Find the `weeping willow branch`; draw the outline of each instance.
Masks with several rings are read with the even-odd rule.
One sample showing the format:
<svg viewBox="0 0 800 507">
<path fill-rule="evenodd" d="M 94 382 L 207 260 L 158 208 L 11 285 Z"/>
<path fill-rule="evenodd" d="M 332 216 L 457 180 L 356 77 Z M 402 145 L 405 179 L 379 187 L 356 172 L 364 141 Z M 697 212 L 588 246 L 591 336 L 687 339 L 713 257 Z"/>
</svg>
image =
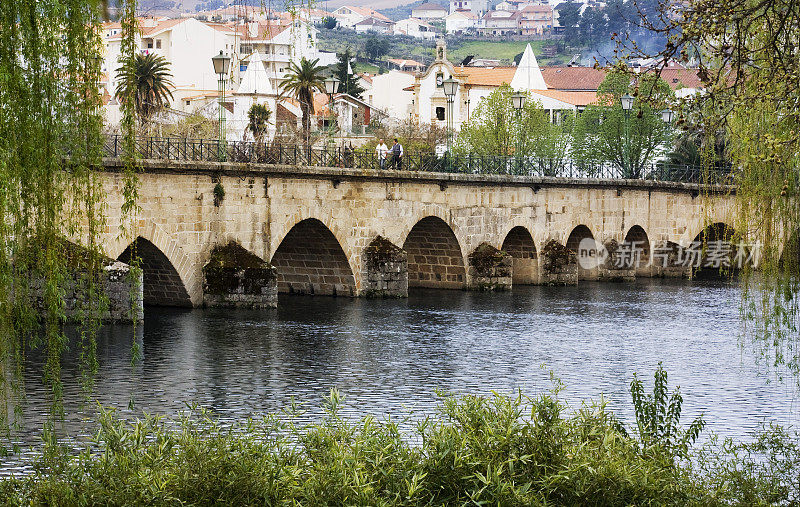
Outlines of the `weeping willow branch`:
<svg viewBox="0 0 800 507">
<path fill-rule="evenodd" d="M 65 292 L 78 290 L 87 296 L 80 301 L 78 325 L 82 380 L 89 392 L 96 369 L 96 335 L 106 303 L 100 287 L 103 258 L 98 239 L 105 226 L 104 195 L 96 170 L 102 166 L 102 125 L 100 83 L 102 52 L 101 25 L 106 6 L 102 0 L 18 0 L 0 3 L 0 391 L 2 427 L 11 430 L 16 418 L 7 416 L 12 405 L 17 411 L 24 394 L 23 375 L 26 351 L 37 347 L 46 353 L 44 379 L 51 393 L 51 411 L 45 429 L 46 438 L 53 439 L 59 418 L 63 416 L 61 372 L 61 357 L 66 345 L 65 329 Z M 126 178 L 126 207 L 131 208 L 136 198 L 134 176 Z M 130 6 L 124 17 L 132 20 L 135 6 Z"/>
</svg>

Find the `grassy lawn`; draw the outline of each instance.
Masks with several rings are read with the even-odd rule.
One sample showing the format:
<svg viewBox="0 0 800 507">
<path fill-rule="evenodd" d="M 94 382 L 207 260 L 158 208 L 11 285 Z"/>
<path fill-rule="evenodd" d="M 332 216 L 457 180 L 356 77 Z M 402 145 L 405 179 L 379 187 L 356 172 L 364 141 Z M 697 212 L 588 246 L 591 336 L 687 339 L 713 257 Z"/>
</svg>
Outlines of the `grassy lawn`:
<svg viewBox="0 0 800 507">
<path fill-rule="evenodd" d="M 542 46 L 554 43 L 551 41 L 546 41 L 538 40 L 536 41 L 467 41 L 461 44 L 455 43 L 448 46 L 448 53 L 449 59 L 455 64 L 459 64 L 467 55 L 473 55 L 478 58 L 486 58 L 499 59 L 506 64 L 510 64 L 515 56 L 523 51 L 528 43 L 530 43 L 538 61 L 547 60 L 542 57 Z"/>
<path fill-rule="evenodd" d="M 363 73 L 378 74 L 380 69 L 376 65 L 364 62 L 356 62 L 353 66 L 353 71 L 357 73 Z"/>
</svg>

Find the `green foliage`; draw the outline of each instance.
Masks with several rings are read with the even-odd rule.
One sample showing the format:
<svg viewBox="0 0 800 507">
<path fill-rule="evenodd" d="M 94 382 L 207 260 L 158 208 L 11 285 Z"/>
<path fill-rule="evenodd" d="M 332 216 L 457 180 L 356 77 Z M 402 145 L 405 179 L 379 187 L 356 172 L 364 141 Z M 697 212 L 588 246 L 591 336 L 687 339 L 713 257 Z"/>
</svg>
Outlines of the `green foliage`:
<svg viewBox="0 0 800 507">
<path fill-rule="evenodd" d="M 225 428 L 201 410 L 182 417 L 172 430 L 162 420 L 150 418 L 127 424 L 103 412 L 96 443 L 61 465 L 46 468 L 33 477 L 6 481 L 0 489 L 0 498 L 4 503 L 97 504 L 245 504 L 458 505 L 471 503 L 501 505 L 585 504 L 604 505 L 684 505 L 704 495 L 665 455 L 642 456 L 636 443 L 618 431 L 618 424 L 602 404 L 585 405 L 572 416 L 564 416 L 565 407 L 553 392 L 536 398 L 496 396 L 489 398 L 470 396 L 443 398 L 438 416 L 417 422 L 412 434 L 405 438 L 397 423 L 365 417 L 353 423 L 338 415 L 343 398 L 334 390 L 324 403 L 325 417 L 321 422 L 308 426 L 295 425 L 296 407 L 288 412 L 290 418 L 266 417 Z"/>
<path fill-rule="evenodd" d="M 645 166 L 664 153 L 671 141 L 671 127 L 662 121 L 660 112 L 671 104 L 673 94 L 667 83 L 650 72 L 639 76 L 632 82 L 632 76 L 623 68 L 617 68 L 608 73 L 598 89 L 599 104 L 587 106 L 575 123 L 573 147 L 575 159 L 592 163 L 613 163 L 626 177 L 641 178 Z M 620 98 L 627 93 L 635 97 L 633 108 L 627 113 L 622 109 Z"/>
<path fill-rule="evenodd" d="M 738 442 L 728 438 L 721 443 L 715 437 L 692 461 L 696 476 L 701 477 L 703 489 L 724 505 L 800 505 L 800 435 L 773 424 L 769 424 L 752 433 L 750 441 Z"/>
<path fill-rule="evenodd" d="M 248 130 L 256 140 L 261 139 L 266 134 L 271 116 L 271 112 L 266 104 L 253 104 L 248 111 Z"/>
<path fill-rule="evenodd" d="M 310 132 L 311 113 L 313 115 L 313 96 L 314 92 L 318 92 L 325 93 L 324 82 L 322 73 L 325 68 L 318 66 L 319 59 L 315 59 L 310 61 L 303 56 L 299 63 L 294 62 L 290 62 L 288 72 L 286 77 L 280 86 L 281 92 L 289 95 L 297 99 L 300 104 L 302 115 L 302 122 L 305 142 L 308 143 Z"/>
<path fill-rule="evenodd" d="M 680 426 L 680 421 L 682 406 L 682 397 L 678 389 L 668 396 L 667 373 L 660 363 L 654 375 L 653 393 L 645 396 L 643 385 L 635 374 L 631 383 L 630 388 L 636 419 L 638 436 L 646 453 L 655 448 L 674 456 L 685 457 L 691 445 L 697 438 L 705 425 L 701 416 L 697 418 L 685 429 Z"/>
<path fill-rule="evenodd" d="M 356 421 L 340 416 L 343 398 L 335 389 L 324 399 L 322 420 L 305 426 L 296 422 L 303 413 L 294 401 L 281 415 L 271 415 L 223 426 L 209 412 L 195 407 L 172 423 L 148 416 L 134 422 L 124 422 L 101 408 L 97 437 L 77 454 L 50 454 L 38 462 L 32 475 L 0 481 L 0 501 L 7 505 L 121 505 L 204 504 L 399 505 L 796 505 L 800 498 L 800 436 L 773 425 L 754 433 L 752 442 L 725 441 L 720 447 L 714 439 L 692 455 L 688 449 L 703 424 L 696 421 L 686 431 L 679 428 L 681 398 L 674 393 L 667 402 L 666 373 L 658 367 L 653 396 L 644 397 L 640 382 L 634 378 L 631 390 L 637 415 L 638 439 L 631 437 L 602 401 L 571 410 L 557 398 L 562 385 L 556 380 L 554 390 L 532 398 L 522 396 L 443 396 L 436 414 L 420 420 L 377 421 L 369 415 Z"/>
<path fill-rule="evenodd" d="M 224 187 L 221 182 L 218 181 L 215 185 L 213 190 L 214 200 L 214 205 L 219 206 L 224 199 L 225 195 L 225 191 Z"/>
<path fill-rule="evenodd" d="M 337 93 L 345 93 L 360 99 L 365 90 L 360 85 L 358 81 L 358 77 L 353 71 L 351 74 L 353 56 L 349 47 L 344 52 L 337 55 L 339 60 L 334 69 L 334 73 L 339 82 Z"/>
<path fill-rule="evenodd" d="M 155 124 L 151 122 L 143 126 L 139 129 L 140 135 L 163 137 L 177 137 L 182 138 L 205 139 L 215 138 L 219 133 L 218 120 L 215 118 L 208 118 L 198 111 L 181 118 L 177 123 L 161 123 Z"/>
<path fill-rule="evenodd" d="M 375 62 L 387 54 L 388 54 L 390 47 L 389 41 L 381 37 L 372 36 L 364 42 L 364 51 L 368 58 Z"/>
<path fill-rule="evenodd" d="M 96 172 L 102 164 L 103 146 L 100 90 L 102 49 L 101 22 L 106 3 L 95 0 L 18 0 L 3 3 L 0 9 L 0 128 L 0 384 L 0 425 L 4 431 L 16 420 L 24 393 L 22 380 L 26 367 L 24 359 L 28 347 L 45 350 L 46 361 L 42 376 L 51 396 L 50 414 L 45 426 L 45 442 L 54 443 L 56 422 L 62 415 L 61 355 L 67 343 L 62 329 L 66 318 L 64 297 L 67 290 L 78 290 L 87 296 L 79 307 L 80 369 L 83 387 L 89 391 L 96 366 L 95 339 L 104 307 L 101 283 L 104 260 L 98 241 L 106 226 L 103 210 L 103 190 Z M 69 264 L 73 247 L 83 251 L 80 270 Z M 129 190 L 132 179 L 126 177 L 125 188 Z M 126 192 L 125 204 L 131 203 Z"/>
<path fill-rule="evenodd" d="M 332 30 L 332 29 L 336 28 L 338 22 L 336 18 L 332 16 L 327 16 L 322 19 L 322 27 L 328 30 Z"/>
<path fill-rule="evenodd" d="M 152 53 L 145 55 L 137 53 L 132 61 L 121 61 L 122 65 L 117 70 L 119 77 L 119 85 L 116 91 L 116 98 L 121 102 L 129 102 L 133 103 L 137 114 L 144 120 L 149 119 L 154 113 L 163 109 L 172 98 L 171 86 L 172 88 L 171 74 L 169 70 L 169 62 L 162 56 Z"/>
<path fill-rule="evenodd" d="M 546 174 L 554 173 L 566 160 L 569 153 L 574 117 L 570 114 L 562 114 L 555 122 L 551 122 L 548 113 L 544 111 L 540 104 L 529 95 L 519 115 L 513 108 L 511 96 L 515 92 L 506 83 L 480 102 L 470 116 L 470 120 L 462 126 L 455 143 L 455 154 L 471 154 L 481 156 L 518 154 L 536 161 L 542 168 Z"/>
</svg>

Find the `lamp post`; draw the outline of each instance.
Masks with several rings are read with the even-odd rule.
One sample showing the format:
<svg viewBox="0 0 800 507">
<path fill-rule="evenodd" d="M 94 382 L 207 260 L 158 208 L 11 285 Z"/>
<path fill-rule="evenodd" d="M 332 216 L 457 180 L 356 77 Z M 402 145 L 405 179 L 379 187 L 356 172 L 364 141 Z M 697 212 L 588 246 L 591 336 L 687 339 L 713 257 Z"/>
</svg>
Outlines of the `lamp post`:
<svg viewBox="0 0 800 507">
<path fill-rule="evenodd" d="M 517 172 L 521 174 L 521 156 L 522 134 L 522 126 L 520 120 L 522 110 L 524 107 L 527 97 L 526 93 L 518 92 L 511 95 L 512 104 L 515 114 L 517 125 L 517 140 L 515 150 L 515 156 L 517 163 Z"/>
<path fill-rule="evenodd" d="M 326 92 L 329 96 L 329 113 L 331 118 L 329 120 L 329 133 L 333 132 L 334 114 L 334 109 L 333 96 L 340 82 L 340 80 L 335 77 L 330 77 L 326 79 L 325 78 L 324 83 Z"/>
<path fill-rule="evenodd" d="M 225 76 L 228 74 L 231 58 L 223 54 L 221 49 L 220 53 L 212 58 L 212 61 L 215 73 L 219 76 L 218 84 L 219 92 L 219 140 L 218 144 L 219 150 L 219 157 L 220 161 L 226 161 L 226 142 L 224 105 Z"/>
<path fill-rule="evenodd" d="M 620 98 L 621 105 L 625 116 L 625 130 L 624 153 L 624 159 L 625 165 L 623 169 L 627 173 L 623 176 L 629 177 L 633 177 L 633 171 L 631 167 L 630 153 L 629 122 L 630 112 L 634 103 L 635 98 L 627 93 Z"/>
<path fill-rule="evenodd" d="M 442 82 L 443 90 L 447 100 L 448 109 L 447 114 L 447 150 L 446 155 L 449 156 L 452 142 L 452 137 L 453 121 L 452 123 L 453 105 L 454 99 L 458 89 L 459 82 L 451 78 L 450 77 Z"/>
</svg>

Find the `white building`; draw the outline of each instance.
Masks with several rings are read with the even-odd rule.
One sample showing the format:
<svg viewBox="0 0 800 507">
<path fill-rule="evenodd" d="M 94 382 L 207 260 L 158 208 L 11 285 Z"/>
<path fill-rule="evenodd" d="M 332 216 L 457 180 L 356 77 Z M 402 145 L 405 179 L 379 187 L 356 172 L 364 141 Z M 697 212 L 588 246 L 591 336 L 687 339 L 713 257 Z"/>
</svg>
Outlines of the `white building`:
<svg viewBox="0 0 800 507">
<path fill-rule="evenodd" d="M 135 39 L 136 51 L 142 54 L 154 54 L 164 57 L 170 64 L 170 71 L 172 75 L 174 103 L 179 101 L 185 96 L 196 95 L 202 92 L 212 92 L 218 90 L 218 79 L 210 59 L 221 51 L 228 55 L 234 54 L 237 42 L 235 34 L 231 31 L 220 30 L 217 25 L 204 23 L 193 18 L 171 19 L 141 18 L 139 22 L 139 32 Z M 119 83 L 117 73 L 121 48 L 121 31 L 115 23 L 107 25 L 105 41 L 106 50 L 103 71 L 108 73 L 108 92 L 113 96 Z"/>
<path fill-rule="evenodd" d="M 449 108 L 442 84 L 444 80 L 451 78 L 460 82 L 452 103 L 452 124 L 454 129 L 459 130 L 463 122 L 468 121 L 471 113 L 482 100 L 503 84 L 508 84 L 517 91 L 527 92 L 532 100 L 537 100 L 554 118 L 554 111 L 565 110 L 578 111 L 597 100 L 596 84 L 594 90 L 578 91 L 567 89 L 553 89 L 549 87 L 528 44 L 518 67 L 496 67 L 492 68 L 455 66 L 446 59 L 446 46 L 442 40 L 437 45 L 435 61 L 425 72 L 417 76 L 414 83 L 414 103 L 412 107 L 416 118 L 421 123 L 431 123 L 446 127 Z M 550 74 L 555 82 L 559 82 L 559 69 L 555 68 Z M 586 68 L 586 72 L 595 73 L 594 69 Z M 560 83 L 560 86 L 572 86 L 567 83 Z"/>
<path fill-rule="evenodd" d="M 385 22 L 391 23 L 391 20 L 382 14 L 375 10 L 367 7 L 353 6 L 343 6 L 332 11 L 332 15 L 337 19 L 339 25 L 346 28 L 353 28 L 359 23 L 370 17 Z"/>
<path fill-rule="evenodd" d="M 413 73 L 396 70 L 390 70 L 389 72 L 372 77 L 372 87 L 366 100 L 378 109 L 384 111 L 391 118 L 401 120 L 409 119 L 411 113 L 413 113 L 414 93 L 409 88 L 413 88 L 415 78 Z"/>
<path fill-rule="evenodd" d="M 478 25 L 478 17 L 469 10 L 456 10 L 445 17 L 446 32 L 449 34 L 457 34 L 475 30 Z"/>
<path fill-rule="evenodd" d="M 232 58 L 226 89 L 228 93 L 239 88 L 242 75 L 247 69 L 251 53 L 258 52 L 261 56 L 261 63 L 270 76 L 272 89 L 276 89 L 287 73 L 289 62 L 298 61 L 302 57 L 313 59 L 322 57 L 320 64 L 335 62 L 335 54 L 321 54 L 316 48 L 316 36 L 318 32 L 310 23 L 297 20 L 290 24 L 280 24 L 275 21 L 265 21 L 236 24 L 203 22 L 193 18 L 168 19 L 139 18 L 139 32 L 135 39 L 136 51 L 143 54 L 153 53 L 162 56 L 169 62 L 173 85 L 173 99 L 170 108 L 190 112 L 214 99 L 218 88 L 218 78 L 210 59 L 221 52 Z M 120 67 L 121 29 L 119 23 L 108 23 L 104 25 L 105 52 L 103 71 L 108 77 L 106 87 L 112 98 L 119 83 L 116 70 Z M 108 118 L 114 118 L 114 101 L 110 101 Z"/>
<path fill-rule="evenodd" d="M 394 23 L 390 21 L 386 21 L 370 16 L 355 24 L 352 28 L 357 32 L 373 32 L 383 34 L 392 34 L 394 27 Z"/>
<path fill-rule="evenodd" d="M 458 10 L 469 10 L 479 18 L 485 14 L 489 9 L 489 0 L 450 0 L 449 7 L 449 12 L 452 13 Z"/>
<path fill-rule="evenodd" d="M 248 66 L 241 76 L 241 81 L 236 91 L 232 94 L 233 100 L 233 112 L 228 114 L 227 125 L 227 135 L 229 140 L 253 139 L 252 133 L 248 132 L 249 116 L 250 108 L 255 104 L 265 104 L 271 113 L 267 128 L 269 139 L 274 136 L 276 129 L 276 120 L 277 104 L 275 90 L 272 85 L 272 74 L 267 70 L 272 62 L 268 61 L 261 53 L 255 52 L 248 57 Z"/>
<path fill-rule="evenodd" d="M 417 38 L 430 40 L 435 39 L 437 35 L 432 26 L 426 22 L 422 20 L 414 18 L 407 18 L 397 22 L 394 26 L 394 35 L 407 35 Z"/>
</svg>

